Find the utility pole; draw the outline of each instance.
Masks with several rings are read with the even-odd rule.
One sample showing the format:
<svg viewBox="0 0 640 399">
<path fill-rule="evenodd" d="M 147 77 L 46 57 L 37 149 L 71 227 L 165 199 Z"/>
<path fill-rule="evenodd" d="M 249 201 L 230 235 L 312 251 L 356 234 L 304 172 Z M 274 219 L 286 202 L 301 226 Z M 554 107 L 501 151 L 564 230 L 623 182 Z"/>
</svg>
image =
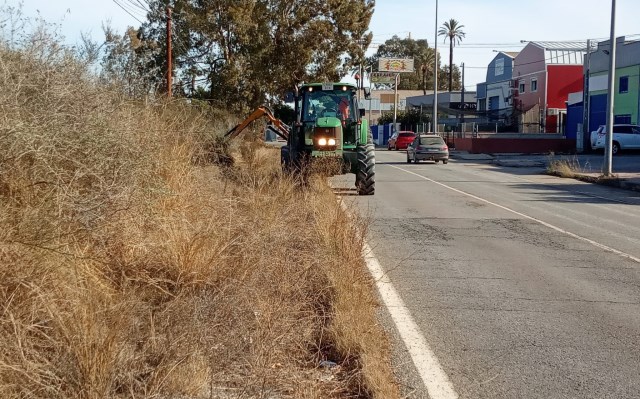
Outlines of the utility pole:
<svg viewBox="0 0 640 399">
<path fill-rule="evenodd" d="M 172 96 L 172 41 L 171 37 L 172 27 L 172 11 L 170 7 L 167 7 L 166 11 L 167 15 L 166 33 L 167 39 L 167 94 L 170 99 Z"/>
<path fill-rule="evenodd" d="M 462 77 L 461 98 L 461 122 L 462 126 L 464 126 L 464 120 L 465 100 L 465 64 L 463 63 L 461 64 L 462 72 Z M 464 128 L 462 127 L 461 127 L 462 130 Z"/>
<path fill-rule="evenodd" d="M 586 142 L 590 143 L 590 133 L 589 129 L 590 113 L 590 93 L 589 95 L 590 88 L 589 84 L 590 74 L 591 43 L 590 38 L 587 41 L 587 45 L 586 64 L 584 81 L 583 96 L 583 142 L 582 144 L 583 148 L 583 152 L 585 151 L 584 144 Z"/>
<path fill-rule="evenodd" d="M 395 133 L 396 129 L 397 114 L 398 100 L 398 89 L 400 73 L 396 73 L 395 77 L 395 81 L 394 102 L 394 109 L 393 124 L 393 128 L 392 133 Z"/>
<path fill-rule="evenodd" d="M 438 54 L 437 50 L 438 36 L 438 0 L 436 0 L 435 21 L 434 59 L 434 91 L 433 114 L 433 132 L 437 135 L 438 119 L 437 115 L 438 95 Z"/>
<path fill-rule="evenodd" d="M 608 97 L 607 128 L 604 169 L 604 175 L 609 177 L 612 176 L 612 156 L 613 134 L 614 113 L 615 85 L 616 48 L 617 46 L 615 34 L 615 22 L 616 0 L 612 0 L 611 21 L 610 46 L 609 74 L 608 91 Z"/>
</svg>

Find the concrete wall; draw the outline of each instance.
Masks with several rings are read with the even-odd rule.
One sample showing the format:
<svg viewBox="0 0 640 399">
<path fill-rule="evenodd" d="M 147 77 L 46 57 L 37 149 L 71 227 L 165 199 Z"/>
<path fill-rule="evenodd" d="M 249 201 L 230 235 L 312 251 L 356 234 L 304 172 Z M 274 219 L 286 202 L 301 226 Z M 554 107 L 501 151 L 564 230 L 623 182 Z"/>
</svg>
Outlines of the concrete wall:
<svg viewBox="0 0 640 399">
<path fill-rule="evenodd" d="M 535 153 L 543 153 L 556 152 L 571 153 L 575 152 L 576 143 L 575 139 L 555 139 L 533 138 L 456 138 L 454 144 L 457 151 L 466 151 L 470 153 L 526 153 L 530 154 Z"/>
</svg>

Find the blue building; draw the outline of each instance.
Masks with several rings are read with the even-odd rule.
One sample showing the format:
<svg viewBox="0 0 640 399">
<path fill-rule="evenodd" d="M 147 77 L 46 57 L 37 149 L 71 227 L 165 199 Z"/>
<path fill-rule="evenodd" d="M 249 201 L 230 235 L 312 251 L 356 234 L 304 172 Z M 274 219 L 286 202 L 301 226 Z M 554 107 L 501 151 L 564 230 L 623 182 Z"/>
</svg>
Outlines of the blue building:
<svg viewBox="0 0 640 399">
<path fill-rule="evenodd" d="M 496 120 L 503 119 L 512 113 L 513 96 L 515 89 L 513 77 L 514 58 L 519 54 L 516 52 L 499 52 L 496 56 L 490 63 L 487 68 L 486 81 L 477 85 L 477 110 L 480 115 L 484 114 L 491 120 Z"/>
</svg>

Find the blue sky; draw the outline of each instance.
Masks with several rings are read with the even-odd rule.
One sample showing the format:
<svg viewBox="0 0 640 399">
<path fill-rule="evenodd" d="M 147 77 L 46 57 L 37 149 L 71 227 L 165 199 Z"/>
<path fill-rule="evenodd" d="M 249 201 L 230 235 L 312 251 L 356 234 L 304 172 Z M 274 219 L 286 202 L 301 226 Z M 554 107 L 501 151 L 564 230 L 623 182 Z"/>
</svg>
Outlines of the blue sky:
<svg viewBox="0 0 640 399">
<path fill-rule="evenodd" d="M 605 39 L 609 37 L 611 1 L 603 0 L 439 0 L 438 25 L 451 18 L 455 18 L 465 26 L 466 38 L 460 47 L 454 50 L 454 63 L 458 65 L 464 61 L 466 68 L 465 85 L 469 91 L 475 89 L 475 84 L 485 80 L 486 66 L 495 55 L 494 50 L 517 51 L 523 47 L 520 40 L 541 41 L 584 40 L 591 38 Z M 114 28 L 122 32 L 128 26 L 138 26 L 139 22 L 117 6 L 113 0 L 23 0 L 23 11 L 28 16 L 40 15 L 50 22 L 61 23 L 63 33 L 69 42 L 74 43 L 79 37 L 80 32 L 90 32 L 96 40 L 101 38 L 101 25 L 108 19 Z M 381 43 L 395 34 L 401 37 L 411 36 L 416 39 L 426 39 L 433 45 L 435 30 L 435 0 L 376 0 L 376 9 L 370 27 L 374 35 L 374 43 Z M 640 2 L 636 0 L 617 0 L 616 35 L 640 34 L 640 25 L 636 22 L 640 16 Z M 448 44 L 444 45 L 440 37 L 438 46 L 444 60 L 448 61 Z M 5 0 L 9 4 L 18 4 L 13 0 Z"/>
</svg>

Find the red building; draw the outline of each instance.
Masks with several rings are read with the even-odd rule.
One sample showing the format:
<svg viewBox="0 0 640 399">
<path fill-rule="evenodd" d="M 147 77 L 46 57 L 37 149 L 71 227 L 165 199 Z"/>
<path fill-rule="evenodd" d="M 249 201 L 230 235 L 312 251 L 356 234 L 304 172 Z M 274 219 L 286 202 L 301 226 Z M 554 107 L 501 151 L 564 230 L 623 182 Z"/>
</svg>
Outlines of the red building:
<svg viewBox="0 0 640 399">
<path fill-rule="evenodd" d="M 564 133 L 566 121 L 566 103 L 569 93 L 583 90 L 583 60 L 586 53 L 586 44 L 557 42 L 529 42 L 521 52 L 514 58 L 513 79 L 513 104 L 515 111 L 519 116 L 520 131 L 527 133 Z"/>
</svg>

